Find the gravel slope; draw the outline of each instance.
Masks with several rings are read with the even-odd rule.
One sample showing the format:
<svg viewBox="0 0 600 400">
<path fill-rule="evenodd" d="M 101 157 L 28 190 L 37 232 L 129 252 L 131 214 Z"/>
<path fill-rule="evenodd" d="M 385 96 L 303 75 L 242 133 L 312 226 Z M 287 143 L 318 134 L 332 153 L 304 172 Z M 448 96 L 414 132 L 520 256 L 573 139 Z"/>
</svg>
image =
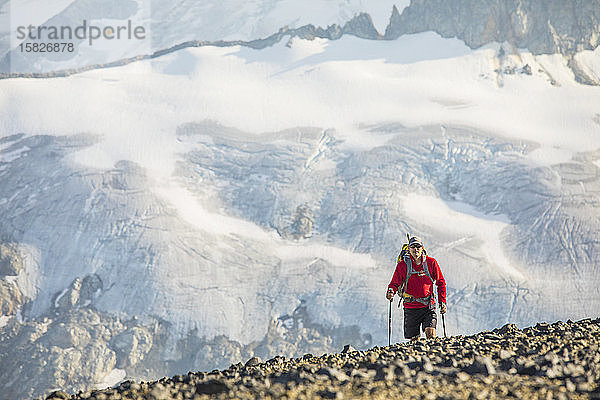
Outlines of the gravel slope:
<svg viewBox="0 0 600 400">
<path fill-rule="evenodd" d="M 352 398 L 386 399 L 400 396 L 404 398 L 443 399 L 537 398 L 541 399 L 564 398 L 600 398 L 600 318 L 571 322 L 541 323 L 521 330 L 512 324 L 470 336 L 458 336 L 398 344 L 387 347 L 375 347 L 366 351 L 356 351 L 348 346 L 340 353 L 317 356 L 307 354 L 300 358 L 290 359 L 279 356 L 265 362 L 254 358 L 221 371 L 197 372 L 153 382 L 123 382 L 115 388 L 69 395 L 63 392 L 55 392 L 47 398 L 92 399 L 139 399 L 262 398 L 324 398 L 329 399 Z"/>
</svg>

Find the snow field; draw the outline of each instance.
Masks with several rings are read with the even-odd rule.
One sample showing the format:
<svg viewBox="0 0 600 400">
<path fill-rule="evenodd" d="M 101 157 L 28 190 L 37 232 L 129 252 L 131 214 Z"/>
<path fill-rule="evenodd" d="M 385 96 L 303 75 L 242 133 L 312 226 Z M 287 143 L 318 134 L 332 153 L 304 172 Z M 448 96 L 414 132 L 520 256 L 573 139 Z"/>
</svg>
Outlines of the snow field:
<svg viewBox="0 0 600 400">
<path fill-rule="evenodd" d="M 85 19 L 88 24 L 102 28 L 106 26 L 127 26 L 130 20 L 134 26 L 144 26 L 146 37 L 142 40 L 108 40 L 103 38 L 90 45 L 86 42 L 76 46 L 75 52 L 61 56 L 58 62 L 42 53 L 16 54 L 19 58 L 25 56 L 26 60 L 15 61 L 9 68 L 15 72 L 47 72 L 112 62 L 120 59 L 144 55 L 168 48 L 186 41 L 198 40 L 205 41 L 250 41 L 269 37 L 283 28 L 297 28 L 310 24 L 324 28 L 334 24 L 342 26 L 360 13 L 369 13 L 376 29 L 383 35 L 389 22 L 394 4 L 400 12 L 409 4 L 409 0 L 382 0 L 375 2 L 360 0 L 341 1 L 309 0 L 302 2 L 287 0 L 255 0 L 244 2 L 229 0 L 214 3 L 198 2 L 186 0 L 174 4 L 159 0 L 137 0 L 126 2 L 106 4 L 102 2 L 91 3 L 75 0 L 63 0 L 49 3 L 37 0 L 17 1 L 13 0 L 4 4 L 0 10 L 0 21 L 5 21 L 0 30 L 0 56 L 4 56 L 10 49 L 16 49 L 23 40 L 18 37 L 17 28 L 21 26 L 55 26 L 55 22 L 60 21 L 60 26 L 79 27 Z"/>
<path fill-rule="evenodd" d="M 412 38 L 390 42 L 371 42 L 351 37 L 328 43 L 295 40 L 291 50 L 281 44 L 270 50 L 274 60 L 258 60 L 255 51 L 245 48 L 202 48 L 186 49 L 153 61 L 145 61 L 113 69 L 93 71 L 71 77 L 51 80 L 7 80 L 0 83 L 3 93 L 0 111 L 2 133 L 21 131 L 30 134 L 72 135 L 78 133 L 92 133 L 103 138 L 98 145 L 81 153 L 74 161 L 105 169 L 121 159 L 128 159 L 139 163 L 161 178 L 168 178 L 178 154 L 183 150 L 175 141 L 173 135 L 178 125 L 186 122 L 213 119 L 224 125 L 257 133 L 277 131 L 296 126 L 315 126 L 335 129 L 339 132 L 354 131 L 357 125 L 395 121 L 408 127 L 443 123 L 469 126 L 510 138 L 531 141 L 563 151 L 584 151 L 600 147 L 600 126 L 593 121 L 600 90 L 571 83 L 553 88 L 543 76 L 506 78 L 504 88 L 497 87 L 494 79 L 484 77 L 494 75 L 490 61 L 494 51 L 489 48 L 471 51 L 454 39 L 444 39 L 432 33 L 422 33 Z M 417 61 L 387 60 L 388 54 L 411 54 L 421 39 L 429 45 Z M 25 110 L 35 102 L 39 111 L 33 115 Z M 553 68 L 568 74 L 555 58 Z M 371 48 L 368 59 L 360 59 L 366 47 Z M 169 73 L 175 67 L 187 73 L 175 75 Z M 455 48 L 455 57 L 446 52 L 448 48 Z M 300 54 L 294 53 L 296 45 L 301 47 Z"/>
</svg>

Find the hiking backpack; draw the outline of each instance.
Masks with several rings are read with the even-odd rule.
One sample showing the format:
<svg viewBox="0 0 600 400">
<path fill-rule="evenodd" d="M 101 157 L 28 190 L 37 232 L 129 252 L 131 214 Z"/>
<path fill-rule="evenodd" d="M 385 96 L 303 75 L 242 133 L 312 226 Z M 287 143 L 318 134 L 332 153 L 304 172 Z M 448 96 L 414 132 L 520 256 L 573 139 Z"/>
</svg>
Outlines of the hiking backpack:
<svg viewBox="0 0 600 400">
<path fill-rule="evenodd" d="M 402 285 L 402 293 L 400 296 L 400 300 L 398 304 L 399 308 L 403 301 L 408 302 L 418 302 L 424 304 L 430 308 L 435 307 L 435 295 L 433 289 L 430 295 L 426 297 L 418 298 L 406 293 L 407 284 L 412 275 L 417 274 L 422 271 L 416 271 L 413 267 L 412 260 L 410 256 L 408 242 L 402 246 L 402 248 L 397 260 L 397 265 L 400 261 L 404 261 L 407 267 L 406 279 L 404 281 Z M 427 262 L 427 252 L 423 246 L 423 271 L 433 284 L 435 283 L 431 276 Z M 407 234 L 408 241 L 410 241 L 410 236 Z"/>
</svg>

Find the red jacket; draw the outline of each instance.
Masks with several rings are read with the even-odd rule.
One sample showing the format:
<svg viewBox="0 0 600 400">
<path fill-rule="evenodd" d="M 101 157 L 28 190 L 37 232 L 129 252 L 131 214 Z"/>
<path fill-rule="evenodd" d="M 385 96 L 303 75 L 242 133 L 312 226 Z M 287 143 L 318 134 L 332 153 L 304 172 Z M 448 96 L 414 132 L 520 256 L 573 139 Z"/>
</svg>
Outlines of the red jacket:
<svg viewBox="0 0 600 400">
<path fill-rule="evenodd" d="M 406 289 L 406 293 L 417 298 L 427 297 L 433 292 L 433 283 L 423 271 L 423 264 L 417 265 L 411 255 L 414 271 L 421 271 L 421 274 L 412 274 L 408 282 Z M 439 266 L 436 260 L 431 257 L 427 257 L 427 264 L 431 277 L 435 282 L 437 286 L 438 298 L 438 303 L 446 303 L 446 284 Z M 406 278 L 407 272 L 407 268 L 406 263 L 402 260 L 397 265 L 391 281 L 388 287 L 393 289 L 395 293 L 402 288 L 402 284 Z M 422 308 L 427 306 L 419 302 L 404 302 L 404 308 Z"/>
</svg>

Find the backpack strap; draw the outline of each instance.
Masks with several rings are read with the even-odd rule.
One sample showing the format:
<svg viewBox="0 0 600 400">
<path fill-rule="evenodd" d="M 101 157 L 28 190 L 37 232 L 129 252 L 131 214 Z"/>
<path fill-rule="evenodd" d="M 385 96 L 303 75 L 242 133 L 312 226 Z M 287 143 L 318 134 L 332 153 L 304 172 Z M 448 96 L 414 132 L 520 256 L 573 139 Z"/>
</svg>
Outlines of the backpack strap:
<svg viewBox="0 0 600 400">
<path fill-rule="evenodd" d="M 413 274 L 418 274 L 418 272 L 414 269 L 411 257 L 407 254 L 404 258 L 404 261 L 407 267 L 407 271 L 406 278 L 402 286 L 402 291 L 401 300 L 398 305 L 399 308 L 403 299 L 406 302 L 418 302 L 432 308 L 432 298 L 435 305 L 435 295 L 433 289 L 429 296 L 420 298 L 417 298 L 407 293 L 406 294 L 406 289 L 408 281 Z M 423 253 L 423 270 L 427 277 L 429 278 L 433 285 L 434 283 L 429 270 L 427 262 L 427 255 Z"/>
</svg>

